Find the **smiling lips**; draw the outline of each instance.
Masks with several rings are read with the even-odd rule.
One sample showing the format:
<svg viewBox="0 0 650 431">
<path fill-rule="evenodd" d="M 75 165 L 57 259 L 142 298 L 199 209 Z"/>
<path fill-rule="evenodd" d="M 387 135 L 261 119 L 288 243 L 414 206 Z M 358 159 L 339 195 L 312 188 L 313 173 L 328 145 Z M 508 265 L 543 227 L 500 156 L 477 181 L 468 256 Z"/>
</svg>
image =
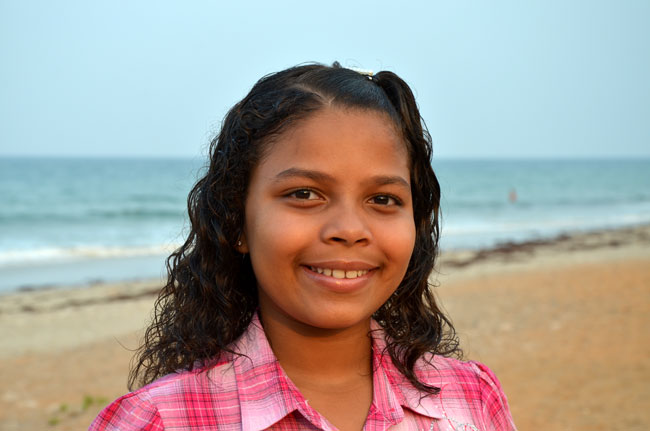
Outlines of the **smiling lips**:
<svg viewBox="0 0 650 431">
<path fill-rule="evenodd" d="M 326 276 L 330 276 L 337 279 L 353 279 L 367 274 L 370 270 L 348 270 L 336 269 L 324 268 L 309 266 L 310 270 Z"/>
</svg>

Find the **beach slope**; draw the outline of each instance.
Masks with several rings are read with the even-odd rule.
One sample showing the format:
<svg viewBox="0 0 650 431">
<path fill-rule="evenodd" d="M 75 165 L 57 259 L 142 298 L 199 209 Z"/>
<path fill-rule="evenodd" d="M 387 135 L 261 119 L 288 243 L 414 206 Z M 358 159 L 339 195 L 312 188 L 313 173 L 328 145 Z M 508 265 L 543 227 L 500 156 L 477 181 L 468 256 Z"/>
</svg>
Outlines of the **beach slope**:
<svg viewBox="0 0 650 431">
<path fill-rule="evenodd" d="M 467 358 L 482 361 L 495 371 L 507 393 L 515 421 L 521 430 L 650 430 L 650 416 L 648 412 L 650 361 L 650 226 L 557 237 L 553 240 L 504 245 L 488 250 L 446 253 L 431 280 L 439 285 L 438 294 L 457 327 Z M 99 284 L 87 287 L 11 293 L 0 298 L 0 430 L 84 430 L 103 406 L 125 392 L 129 361 L 150 315 L 158 284 L 154 282 Z"/>
</svg>

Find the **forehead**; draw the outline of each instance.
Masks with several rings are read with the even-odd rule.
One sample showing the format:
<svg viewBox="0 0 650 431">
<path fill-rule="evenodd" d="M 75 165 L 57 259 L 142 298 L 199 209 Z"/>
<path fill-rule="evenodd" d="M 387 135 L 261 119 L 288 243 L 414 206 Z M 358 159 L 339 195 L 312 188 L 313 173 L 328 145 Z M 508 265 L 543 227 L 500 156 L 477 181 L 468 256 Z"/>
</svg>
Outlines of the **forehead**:
<svg viewBox="0 0 650 431">
<path fill-rule="evenodd" d="M 305 119 L 291 126 L 269 143 L 260 165 L 312 162 L 319 164 L 322 169 L 346 165 L 353 170 L 355 162 L 358 168 L 373 163 L 377 168 L 410 171 L 407 147 L 391 118 L 386 113 L 368 110 L 330 106 L 322 109 Z"/>
</svg>

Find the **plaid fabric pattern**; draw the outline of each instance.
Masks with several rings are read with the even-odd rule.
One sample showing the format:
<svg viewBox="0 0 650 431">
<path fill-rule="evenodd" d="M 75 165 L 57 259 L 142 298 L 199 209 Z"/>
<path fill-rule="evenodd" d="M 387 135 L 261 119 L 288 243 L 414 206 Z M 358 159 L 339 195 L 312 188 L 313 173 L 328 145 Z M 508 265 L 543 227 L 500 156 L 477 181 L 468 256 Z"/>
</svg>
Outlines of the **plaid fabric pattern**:
<svg viewBox="0 0 650 431">
<path fill-rule="evenodd" d="M 235 344 L 234 349 L 246 356 L 230 355 L 206 369 L 180 372 L 166 376 L 136 391 L 119 398 L 103 410 L 90 426 L 89 431 L 118 430 L 122 431 L 151 430 L 195 431 L 220 430 L 274 430 L 281 431 L 322 430 L 327 431 L 337 429 L 312 408 L 281 368 L 270 347 L 260 323 L 256 315 L 245 333 Z M 515 429 L 504 394 L 494 374 L 485 366 L 476 362 L 464 362 L 439 356 L 418 362 L 417 372 L 421 380 L 441 388 L 441 392 L 435 396 L 424 396 L 395 367 L 387 354 L 382 354 L 385 344 L 381 328 L 373 320 L 373 401 L 364 426 L 365 431 L 392 430 L 413 431 L 417 430 L 446 431 L 510 431 Z"/>
</svg>

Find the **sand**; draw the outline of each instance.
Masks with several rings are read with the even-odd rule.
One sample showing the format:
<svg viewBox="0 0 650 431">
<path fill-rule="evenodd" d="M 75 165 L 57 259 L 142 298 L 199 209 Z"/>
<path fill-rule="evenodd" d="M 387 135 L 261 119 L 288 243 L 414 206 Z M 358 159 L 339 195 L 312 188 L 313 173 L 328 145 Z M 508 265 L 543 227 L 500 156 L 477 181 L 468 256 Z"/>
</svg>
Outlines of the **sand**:
<svg viewBox="0 0 650 431">
<path fill-rule="evenodd" d="M 650 226 L 634 228 L 563 236 L 552 240 L 507 245 L 477 252 L 454 252 L 445 254 L 432 280 L 439 285 L 438 295 L 456 325 L 467 358 L 482 361 L 495 371 L 507 393 L 514 419 L 520 430 L 650 430 L 650 389 Z M 105 404 L 127 391 L 126 382 L 131 355 L 149 318 L 158 284 L 146 281 L 135 283 L 98 284 L 81 288 L 62 288 L 0 295 L 0 430 L 84 430 Z"/>
</svg>

